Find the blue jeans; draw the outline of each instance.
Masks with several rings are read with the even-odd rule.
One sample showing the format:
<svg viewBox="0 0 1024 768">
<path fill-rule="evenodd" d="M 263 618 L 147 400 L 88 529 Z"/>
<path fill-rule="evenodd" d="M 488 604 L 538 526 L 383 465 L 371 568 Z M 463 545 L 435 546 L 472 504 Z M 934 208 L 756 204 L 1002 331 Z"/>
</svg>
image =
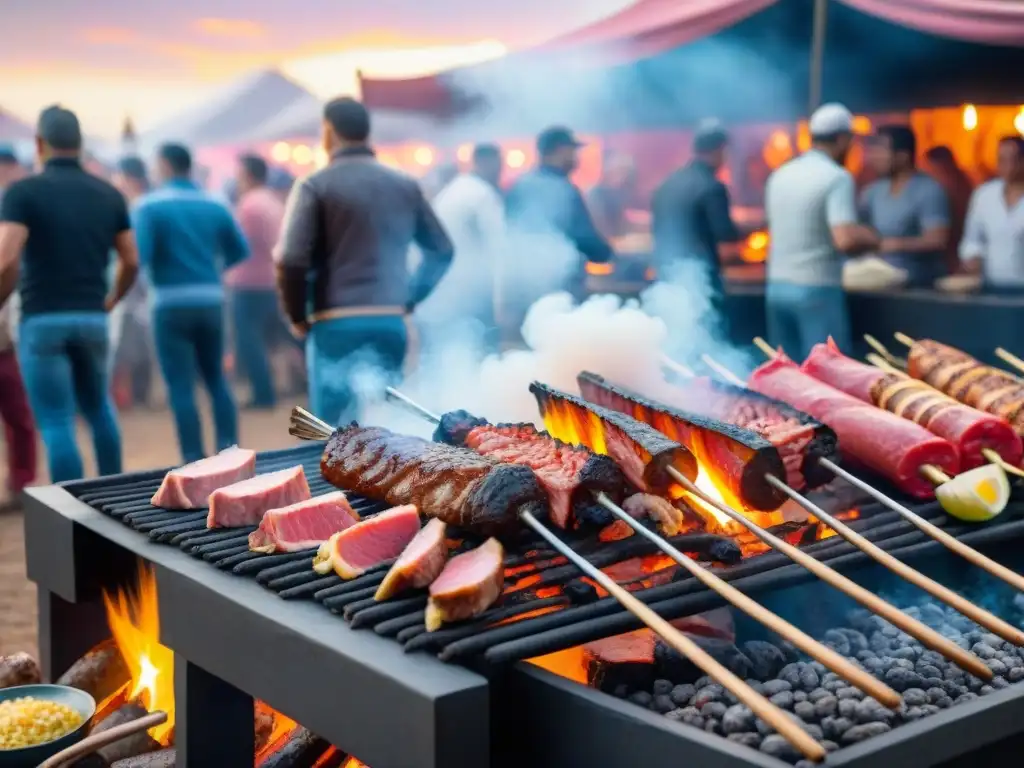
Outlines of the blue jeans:
<svg viewBox="0 0 1024 768">
<path fill-rule="evenodd" d="M 175 421 L 182 458 L 187 463 L 204 457 L 202 427 L 195 399 L 195 386 L 198 378 L 203 382 L 210 396 L 215 428 L 217 451 L 238 444 L 238 420 L 235 402 L 226 378 L 223 365 L 224 343 L 224 326 L 223 307 L 221 303 L 197 305 L 162 305 L 153 310 L 152 327 L 158 361 L 165 381 Z"/>
<path fill-rule="evenodd" d="M 281 315 L 276 291 L 272 289 L 239 289 L 232 291 L 230 305 L 232 315 L 236 368 L 247 378 L 251 389 L 252 405 L 262 407 L 274 407 L 276 400 L 269 353 L 289 334 Z"/>
<path fill-rule="evenodd" d="M 108 340 L 107 317 L 102 313 L 56 313 L 26 317 L 20 325 L 19 354 L 29 401 L 46 449 L 50 478 L 54 483 L 78 479 L 84 476 L 83 462 L 76 443 L 75 428 L 76 411 L 82 415 L 91 429 L 99 475 L 119 474 L 122 470 L 121 438 L 108 383 Z"/>
<path fill-rule="evenodd" d="M 823 342 L 831 335 L 842 351 L 850 352 L 851 340 L 846 294 L 840 286 L 816 286 L 781 283 L 769 283 L 767 287 L 766 303 L 768 340 L 775 347 L 781 346 L 788 356 L 800 363 L 815 344 Z"/>
<path fill-rule="evenodd" d="M 397 316 L 359 316 L 318 321 L 311 326 L 307 339 L 307 360 L 310 407 L 314 414 L 332 424 L 340 424 L 360 417 L 358 395 L 382 395 L 384 387 L 399 379 L 407 348 L 408 340 L 404 319 Z"/>
</svg>

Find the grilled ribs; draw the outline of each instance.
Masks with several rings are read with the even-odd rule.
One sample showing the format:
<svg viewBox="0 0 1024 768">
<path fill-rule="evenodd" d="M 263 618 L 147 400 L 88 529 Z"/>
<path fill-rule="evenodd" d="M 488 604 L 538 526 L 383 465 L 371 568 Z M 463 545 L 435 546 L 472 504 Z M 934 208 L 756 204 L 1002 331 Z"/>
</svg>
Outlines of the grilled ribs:
<svg viewBox="0 0 1024 768">
<path fill-rule="evenodd" d="M 415 504 L 422 514 L 485 536 L 513 533 L 520 529 L 518 513 L 526 504 L 543 510 L 548 499 L 530 467 L 502 463 L 466 449 L 399 434 L 377 427 L 361 427 L 353 423 L 334 432 L 327 444 L 321 462 L 323 476 L 337 487 L 394 505 Z"/>
<path fill-rule="evenodd" d="M 508 424 L 492 425 L 463 411 L 453 411 L 443 415 L 433 437 L 440 442 L 468 447 L 478 453 L 501 462 L 526 466 L 533 470 L 549 498 L 552 523 L 565 530 L 581 522 L 603 525 L 611 522 L 611 515 L 593 501 L 595 494 L 603 492 L 616 502 L 621 500 L 626 480 L 619 466 L 609 457 L 597 454 L 585 447 L 570 445 L 536 429 L 532 424 Z"/>
</svg>

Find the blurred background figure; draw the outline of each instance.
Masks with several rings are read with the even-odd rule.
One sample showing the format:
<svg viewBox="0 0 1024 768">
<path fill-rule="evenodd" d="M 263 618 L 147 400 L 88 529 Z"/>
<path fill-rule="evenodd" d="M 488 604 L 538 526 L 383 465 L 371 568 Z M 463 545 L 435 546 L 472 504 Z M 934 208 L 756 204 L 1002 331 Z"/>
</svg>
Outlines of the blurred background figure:
<svg viewBox="0 0 1024 768">
<path fill-rule="evenodd" d="M 950 215 L 949 234 L 945 255 L 946 268 L 950 274 L 959 271 L 959 245 L 962 239 L 969 201 L 974 189 L 974 184 L 969 175 L 960 167 L 951 149 L 943 144 L 928 150 L 925 155 L 926 170 L 943 188 L 947 197 Z"/>
<path fill-rule="evenodd" d="M 279 291 L 296 337 L 306 337 L 311 411 L 334 425 L 359 416 L 358 377 L 365 372 L 374 378 L 364 383 L 370 396 L 381 396 L 386 382 L 399 378 L 409 344 L 405 318 L 434 290 L 452 261 L 453 247 L 416 180 L 377 161 L 370 143 L 370 115 L 362 104 L 348 97 L 326 103 L 323 113 L 323 145 L 332 160 L 327 167 L 294 184 L 277 253 Z M 423 255 L 415 274 L 409 275 L 408 256 L 411 244 L 416 243 Z"/>
<path fill-rule="evenodd" d="M 276 290 L 275 270 L 272 253 L 280 234 L 285 207 L 279 196 L 268 185 L 268 167 L 264 158 L 249 154 L 239 159 L 236 175 L 237 202 L 235 213 L 251 254 L 249 258 L 228 271 L 225 276 L 232 319 L 236 369 L 249 383 L 252 398 L 244 407 L 256 409 L 271 409 L 277 404 L 270 354 L 280 341 L 282 324 Z"/>
<path fill-rule="evenodd" d="M 978 187 L 971 199 L 959 255 L 966 272 L 983 275 L 985 290 L 990 293 L 1005 295 L 1024 295 L 1024 138 L 1017 136 L 1007 136 L 1000 141 L 998 149 L 998 167 L 999 177 Z"/>
<path fill-rule="evenodd" d="M 148 407 L 150 403 L 154 358 L 149 320 L 148 298 L 144 279 L 140 274 L 128 293 L 110 315 L 113 384 L 115 399 L 121 408 Z M 112 179 L 113 184 L 125 197 L 131 210 L 142 196 L 150 191 L 150 183 L 145 164 L 138 156 L 128 156 L 119 161 Z"/>
<path fill-rule="evenodd" d="M 45 109 L 38 120 L 36 145 L 43 172 L 12 184 L 4 193 L 0 221 L 0 304 L 7 302 L 20 278 L 21 314 L 19 352 L 29 399 L 46 448 L 51 482 L 60 482 L 83 477 L 84 469 L 75 434 L 75 415 L 80 411 L 91 428 L 96 459 L 100 475 L 121 473 L 122 462 L 120 433 L 108 384 L 109 346 L 107 315 L 131 289 L 139 267 L 126 200 L 114 187 L 84 170 L 81 162 L 82 134 L 76 114 L 56 106 Z M 107 269 L 112 248 L 117 253 L 117 266 L 112 287 L 108 295 Z"/>
<path fill-rule="evenodd" d="M 628 234 L 630 228 L 627 213 L 634 196 L 635 167 L 631 158 L 626 154 L 614 151 L 610 151 L 605 154 L 602 164 L 602 174 L 599 182 L 591 188 L 587 196 L 587 203 L 595 225 L 600 233 L 610 241 Z"/>
<path fill-rule="evenodd" d="M 164 144 L 158 152 L 157 171 L 162 186 L 137 201 L 134 218 L 141 262 L 151 294 L 151 320 L 157 356 L 175 421 L 183 461 L 195 461 L 205 456 L 201 422 L 195 399 L 196 379 L 202 380 L 211 398 L 217 451 L 238 444 L 238 418 L 235 402 L 224 371 L 224 294 L 221 272 L 245 260 L 249 254 L 247 242 L 227 207 L 200 189 L 191 177 L 192 159 L 188 149 L 178 144 Z"/>
<path fill-rule="evenodd" d="M 655 192 L 652 201 L 652 229 L 654 240 L 655 266 L 659 279 L 691 282 L 699 276 L 690 271 L 696 269 L 706 282 L 710 300 L 710 307 L 724 335 L 728 337 L 727 316 L 722 310 L 724 291 L 722 276 L 722 262 L 736 257 L 741 234 L 732 219 L 728 189 L 716 176 L 725 163 L 729 137 L 721 122 L 710 120 L 699 125 L 694 135 L 693 158 L 687 165 L 671 174 Z M 704 322 L 712 322 L 712 317 L 705 317 Z"/>
<path fill-rule="evenodd" d="M 867 161 L 879 175 L 878 179 L 863 189 L 859 201 L 859 214 L 862 222 L 876 230 L 881 237 L 878 255 L 891 265 L 908 273 L 907 288 L 931 288 L 937 279 L 947 274 L 946 251 L 950 234 L 950 213 L 945 191 L 935 179 L 916 168 L 916 135 L 908 125 L 881 126 L 868 142 Z"/>
<path fill-rule="evenodd" d="M 469 343 L 482 343 L 490 347 L 498 340 L 494 336 L 494 270 L 505 242 L 504 203 L 500 189 L 503 160 L 501 151 L 496 145 L 480 144 L 474 148 L 471 168 L 454 178 L 434 199 L 433 205 L 439 220 L 452 241 L 455 255 L 451 267 L 440 282 L 436 290 L 424 301 L 416 316 L 429 326 L 427 335 L 436 334 L 442 342 L 448 342 L 454 333 L 470 335 Z"/>
</svg>

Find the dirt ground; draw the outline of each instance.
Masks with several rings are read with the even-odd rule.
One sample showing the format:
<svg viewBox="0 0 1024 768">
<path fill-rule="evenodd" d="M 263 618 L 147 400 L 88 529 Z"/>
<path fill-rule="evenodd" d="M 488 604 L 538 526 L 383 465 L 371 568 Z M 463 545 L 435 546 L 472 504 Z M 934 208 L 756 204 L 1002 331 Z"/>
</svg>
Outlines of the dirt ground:
<svg viewBox="0 0 1024 768">
<path fill-rule="evenodd" d="M 37 647 L 35 586 L 25 577 L 22 513 L 0 513 L 0 655 L 26 650 L 35 656 Z M 126 412 L 121 418 L 125 472 L 175 464 L 179 459 L 176 440 L 170 415 L 166 410 Z M 287 433 L 289 405 L 274 412 L 242 413 L 240 442 L 246 447 L 261 450 L 285 447 L 294 441 Z M 79 429 L 79 442 L 88 463 L 92 459 L 87 430 Z M 6 463 L 4 459 L 0 463 L 0 475 L 6 475 Z M 39 470 L 45 475 L 45 462 Z M 39 484 L 45 483 L 45 477 L 40 477 Z M 208 441 L 211 433 L 208 425 L 207 430 Z M 4 479 L 0 488 L 7 487 Z"/>
</svg>

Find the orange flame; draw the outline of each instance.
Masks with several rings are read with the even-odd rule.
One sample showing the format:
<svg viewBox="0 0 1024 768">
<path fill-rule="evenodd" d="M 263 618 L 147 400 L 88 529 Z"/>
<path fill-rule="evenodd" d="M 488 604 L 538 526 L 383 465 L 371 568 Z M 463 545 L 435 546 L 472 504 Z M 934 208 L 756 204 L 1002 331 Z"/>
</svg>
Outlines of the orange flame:
<svg viewBox="0 0 1024 768">
<path fill-rule="evenodd" d="M 760 263 L 766 261 L 770 239 L 768 233 L 763 231 L 756 231 L 749 235 L 741 248 L 740 255 L 742 260 L 748 263 Z"/>
<path fill-rule="evenodd" d="M 173 652 L 159 643 L 159 619 L 156 581 L 153 569 L 142 567 L 136 590 L 119 590 L 115 595 L 103 594 L 109 628 L 131 674 L 131 687 L 128 699 L 136 699 L 151 712 L 162 711 L 167 713 L 168 721 L 148 731 L 154 740 L 167 747 L 174 727 L 175 708 L 173 679 L 174 659 Z"/>
<path fill-rule="evenodd" d="M 369 768 L 369 766 L 361 761 L 354 757 L 349 757 L 345 763 L 343 764 L 343 768 Z"/>
<path fill-rule="evenodd" d="M 857 520 L 860 516 L 860 512 L 859 508 L 855 507 L 836 514 L 833 516 L 840 520 L 846 521 Z M 836 532 L 832 529 L 819 522 L 819 526 L 816 536 L 816 540 L 822 540 L 837 536 Z"/>
</svg>

